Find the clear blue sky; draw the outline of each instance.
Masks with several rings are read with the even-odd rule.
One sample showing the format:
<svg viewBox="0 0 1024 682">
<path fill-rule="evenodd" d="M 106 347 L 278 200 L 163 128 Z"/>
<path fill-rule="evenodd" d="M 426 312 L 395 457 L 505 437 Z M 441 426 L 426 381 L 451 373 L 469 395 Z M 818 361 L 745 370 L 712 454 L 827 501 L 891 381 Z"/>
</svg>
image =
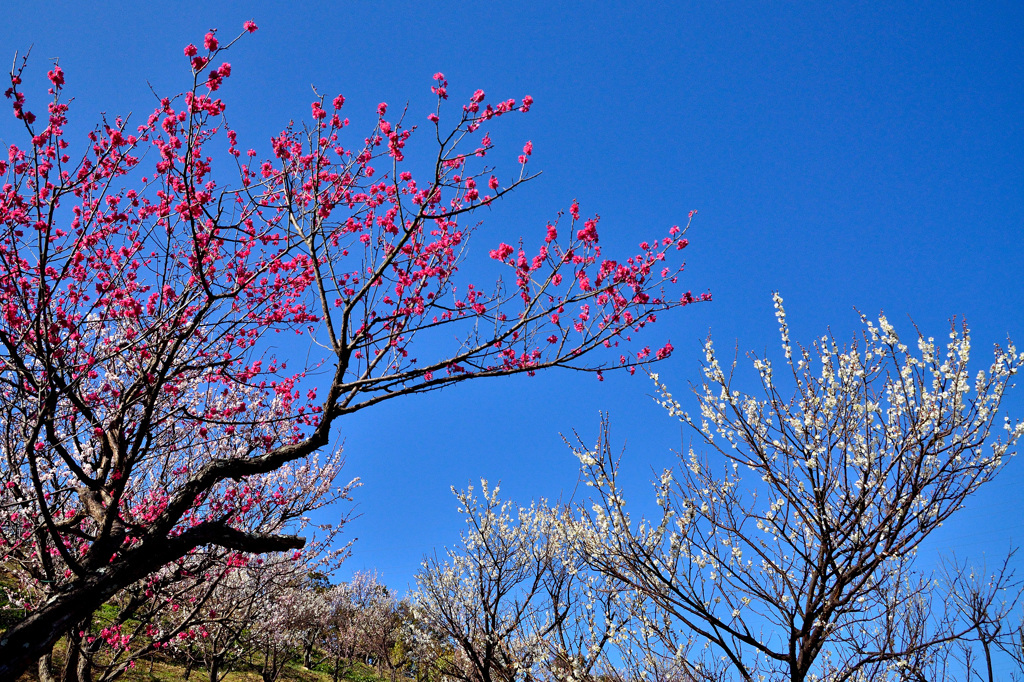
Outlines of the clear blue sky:
<svg viewBox="0 0 1024 682">
<path fill-rule="evenodd" d="M 494 141 L 510 150 L 532 138 L 535 166 L 545 174 L 492 212 L 476 248 L 542 230 L 544 222 L 577 197 L 585 212 L 602 214 L 602 242 L 631 244 L 699 209 L 688 255 L 692 289 L 713 291 L 714 302 L 661 318 L 650 341 L 671 339 L 678 352 L 657 370 L 680 392 L 697 375 L 699 340 L 711 329 L 720 348 L 777 349 L 770 291 L 784 295 L 795 339 L 806 340 L 830 327 L 838 337 L 849 337 L 859 323 L 854 307 L 872 315 L 882 310 L 908 335 L 911 319 L 936 338 L 944 334 L 949 316 L 964 315 L 973 327 L 976 359 L 1009 334 L 1024 347 L 1024 5 L 1018 2 L 787 2 L 369 2 L 58 2 L 7 0 L 0 24 L 0 56 L 33 46 L 34 75 L 40 83 L 47 60 L 59 56 L 75 99 L 74 120 L 91 124 L 100 113 L 147 112 L 151 105 L 147 82 L 163 93 L 178 92 L 188 76 L 181 48 L 215 26 L 227 36 L 252 17 L 261 27 L 230 56 L 235 71 L 224 92 L 244 145 L 265 148 L 270 135 L 309 112 L 310 85 L 346 95 L 355 135 L 370 127 L 377 102 L 411 103 L 414 118 L 426 115 L 431 74 L 444 71 L 458 100 L 480 87 L 495 97 L 535 97 L 533 112 L 495 130 Z M 647 379 L 550 373 L 536 378 L 475 382 L 433 395 L 385 405 L 344 422 L 348 475 L 364 479 L 349 537 L 360 537 L 345 572 L 376 566 L 392 586 L 405 588 L 424 553 L 455 541 L 460 525 L 449 489 L 486 476 L 519 500 L 572 494 L 577 470 L 558 434 L 596 435 L 599 409 L 610 412 L 615 438 L 628 444 L 625 462 L 638 499 L 646 496 L 650 467 L 664 465 L 680 442 L 679 426 L 652 403 Z M 995 484 L 928 545 L 980 558 L 1022 541 L 1024 462 L 1018 457 Z M 1024 416 L 1024 386 L 1006 402 L 1011 415 Z M 0 119 L 0 137 L 9 138 L 12 120 Z"/>
</svg>

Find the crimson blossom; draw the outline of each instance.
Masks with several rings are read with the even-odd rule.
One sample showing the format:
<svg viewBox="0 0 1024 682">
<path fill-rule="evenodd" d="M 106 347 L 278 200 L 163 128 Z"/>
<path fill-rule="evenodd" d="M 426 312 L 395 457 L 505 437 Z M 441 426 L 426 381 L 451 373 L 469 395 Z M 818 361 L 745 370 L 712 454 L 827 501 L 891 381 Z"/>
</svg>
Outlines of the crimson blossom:
<svg viewBox="0 0 1024 682">
<path fill-rule="evenodd" d="M 0 398 L 4 466 L 0 473 L 0 562 L 21 566 L 30 597 L 19 596 L 26 615 L 0 636 L 0 680 L 15 678 L 115 594 L 207 545 L 254 554 L 303 547 L 286 522 L 249 523 L 251 516 L 300 515 L 310 504 L 287 485 L 258 482 L 290 463 L 300 463 L 328 444 L 334 420 L 377 403 L 474 379 L 565 367 L 598 372 L 668 357 L 671 344 L 656 350 L 628 343 L 661 312 L 710 297 L 686 293 L 678 284 L 685 230 L 674 226 L 617 260 L 603 257 L 595 219 L 582 218 L 574 201 L 567 217 L 551 222 L 535 245 L 500 243 L 489 255 L 507 276 L 484 288 L 457 276 L 476 227 L 463 221 L 527 181 L 532 143 L 524 144 L 515 174 L 501 178 L 485 161 L 494 148 L 488 130 L 501 116 L 529 111 L 532 97 L 487 104 L 480 89 L 453 116 L 444 108 L 449 86 L 442 73 L 433 77 L 437 108 L 426 117 L 437 149 L 427 178 L 414 180 L 403 155 L 413 127 L 380 104 L 370 136 L 345 143 L 344 97 L 314 99 L 309 124 L 288 127 L 271 140 L 269 158 L 242 149 L 217 92 L 233 72 L 214 31 L 185 49 L 193 81 L 182 95 L 163 98 L 144 124 L 107 118 L 88 135 L 87 149 L 75 156 L 64 133 L 70 104 L 62 97 L 65 73 L 54 64 L 45 116 L 30 112 L 22 84 L 25 61 L 12 70 L 7 95 L 26 138 L 0 166 Z M 276 332 L 306 345 L 290 364 L 272 352 Z M 590 352 L 605 347 L 611 355 L 588 363 Z"/>
</svg>

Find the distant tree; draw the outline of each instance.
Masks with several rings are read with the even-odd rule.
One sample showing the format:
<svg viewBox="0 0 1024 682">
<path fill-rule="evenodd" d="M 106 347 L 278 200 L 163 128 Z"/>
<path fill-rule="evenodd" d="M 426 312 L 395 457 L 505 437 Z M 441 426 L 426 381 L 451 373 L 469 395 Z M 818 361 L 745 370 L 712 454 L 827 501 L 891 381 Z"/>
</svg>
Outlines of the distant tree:
<svg viewBox="0 0 1024 682">
<path fill-rule="evenodd" d="M 414 180 L 403 155 L 413 129 L 381 103 L 371 135 L 346 145 L 342 97 L 313 99 L 310 124 L 288 127 L 271 140 L 272 154 L 264 160 L 241 147 L 217 93 L 233 71 L 213 30 L 200 47 L 185 47 L 192 83 L 182 95 L 164 98 L 140 126 L 118 116 L 89 132 L 85 152 L 73 154 L 64 132 L 68 119 L 64 71 L 54 63 L 46 113 L 36 118 L 22 90 L 25 60 L 14 64 L 7 94 L 26 141 L 9 147 L 0 202 L 0 518 L 3 563 L 17 563 L 27 589 L 18 597 L 27 614 L 0 635 L 0 680 L 14 679 L 49 651 L 61 636 L 76 633 L 101 604 L 199 548 L 212 545 L 239 553 L 267 553 L 300 548 L 305 541 L 277 523 L 266 529 L 239 522 L 253 504 L 273 504 L 276 493 L 256 501 L 241 493 L 246 481 L 301 462 L 328 444 L 337 418 L 391 399 L 474 379 L 565 367 L 599 372 L 667 357 L 673 347 L 629 349 L 631 338 L 663 311 L 701 300 L 678 286 L 685 231 L 673 226 L 615 260 L 602 255 L 596 220 L 582 218 L 574 201 L 568 222 L 552 222 L 534 245 L 500 243 L 489 255 L 510 278 L 482 288 L 459 274 L 476 227 L 465 220 L 527 182 L 532 143 L 526 142 L 513 175 L 501 180 L 484 161 L 494 148 L 486 127 L 503 115 L 530 110 L 532 97 L 487 104 L 479 89 L 443 128 L 448 82 L 435 75 L 436 111 L 427 117 L 437 150 L 424 180 Z M 602 361 L 588 359 L 599 348 L 615 349 Z"/>
<path fill-rule="evenodd" d="M 163 619 L 165 648 L 190 671 L 197 667 L 206 669 L 210 682 L 218 682 L 243 662 L 259 672 L 265 682 L 276 682 L 286 664 L 303 651 L 305 630 L 312 620 L 300 617 L 296 607 L 313 599 L 302 599 L 303 594 L 316 595 L 309 582 L 309 576 L 327 568 L 336 567 L 340 554 L 323 551 L 333 538 L 327 537 L 313 543 L 306 550 L 260 557 L 234 554 L 212 581 L 209 576 L 195 576 L 193 594 Z"/>
<path fill-rule="evenodd" d="M 269 562 L 240 566 L 224 575 L 201 606 L 207 618 L 198 626 L 183 632 L 184 636 L 171 641 L 177 660 L 186 660 L 187 671 L 197 667 L 205 668 L 209 682 L 220 682 L 240 663 L 250 657 L 254 649 L 259 649 L 261 642 L 250 635 L 250 628 L 259 625 L 259 618 L 265 615 L 262 608 L 276 590 L 285 587 L 275 579 L 282 573 L 289 575 L 288 565 L 276 557 Z"/>
<path fill-rule="evenodd" d="M 648 597 L 654 606 L 640 627 L 656 650 L 693 679 L 879 680 L 936 679 L 919 673 L 941 648 L 975 634 L 982 639 L 998 602 L 990 592 L 969 620 L 940 595 L 940 584 L 915 570 L 916 549 L 934 531 L 1004 467 L 1024 427 L 1005 420 L 1005 431 L 996 438 L 997 416 L 1004 393 L 1024 360 L 1013 345 L 995 349 L 995 362 L 972 377 L 968 370 L 970 335 L 953 328 L 945 348 L 920 335 L 912 351 L 883 316 L 877 326 L 867 321 L 862 337 L 846 348 L 827 335 L 808 348 L 792 347 L 780 296 L 775 296 L 786 371 L 780 374 L 770 360 L 753 357 L 761 388 L 753 394 L 739 390 L 733 371 L 722 368 L 710 340 L 705 344 L 704 382 L 695 388 L 699 412 L 691 416 L 653 374 L 664 407 L 696 431 L 711 454 L 682 451 L 677 469 L 665 470 L 655 488 L 660 515 L 645 521 L 629 515 L 606 425 L 595 449 L 580 444 L 577 454 L 596 497 L 593 507 L 580 506 L 580 534 L 589 535 L 589 561 L 607 576 Z M 1005 571 L 988 584 L 996 594 L 1011 584 Z"/>
<path fill-rule="evenodd" d="M 325 629 L 329 626 L 332 607 L 329 597 L 330 586 L 328 574 L 315 571 L 308 574 L 300 585 L 290 588 L 284 599 L 279 602 L 279 608 L 283 609 L 286 615 L 286 627 L 293 632 L 301 647 L 303 666 L 308 669 L 313 666 L 313 658 L 316 648 L 323 641 Z"/>
<path fill-rule="evenodd" d="M 1013 568 L 1013 561 L 1016 551 L 1012 551 L 991 573 L 984 566 L 972 568 L 967 562 L 951 557 L 943 558 L 937 599 L 950 618 L 954 619 L 960 636 L 937 647 L 922 652 L 908 661 L 907 667 L 913 671 L 917 679 L 937 680 L 948 679 L 984 680 L 996 682 L 996 667 L 1002 664 L 1003 669 L 1017 669 L 1010 679 L 1021 679 L 1024 675 L 1024 613 L 1021 608 L 1024 595 L 1021 582 Z"/>
<path fill-rule="evenodd" d="M 326 620 L 321 632 L 321 645 L 324 651 L 332 660 L 332 674 L 335 682 L 341 677 L 358 661 L 366 662 L 374 656 L 375 645 L 372 640 L 374 632 L 379 630 L 377 622 L 383 619 L 380 614 L 390 612 L 394 599 L 375 573 L 361 571 L 355 573 L 350 581 L 331 587 L 322 593 L 326 608 Z"/>
<path fill-rule="evenodd" d="M 481 482 L 481 499 L 470 489 L 456 495 L 468 526 L 458 547 L 448 550 L 446 559 L 428 558 L 417 577 L 417 590 L 412 597 L 415 629 L 421 645 L 437 642 L 452 655 L 436 662 L 445 676 L 466 682 L 517 682 L 535 679 L 570 681 L 590 679 L 605 667 L 607 651 L 626 635 L 627 594 L 608 589 L 606 581 L 586 569 L 576 536 L 562 532 L 576 527 L 562 522 L 560 510 L 540 504 L 522 508 L 498 498 L 498 489 Z"/>
<path fill-rule="evenodd" d="M 383 677 L 385 673 L 395 682 L 399 676 L 411 663 L 408 642 L 409 609 L 406 601 L 397 598 L 393 592 L 381 585 L 363 604 L 359 624 L 363 652 L 374 665 L 379 676 Z"/>
</svg>

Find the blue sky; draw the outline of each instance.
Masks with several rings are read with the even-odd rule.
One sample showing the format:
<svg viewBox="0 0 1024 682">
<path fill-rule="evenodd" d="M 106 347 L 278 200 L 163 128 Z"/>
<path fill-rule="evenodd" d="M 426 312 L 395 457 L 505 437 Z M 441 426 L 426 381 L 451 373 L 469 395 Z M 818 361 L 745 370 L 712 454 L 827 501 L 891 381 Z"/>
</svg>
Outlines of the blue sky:
<svg viewBox="0 0 1024 682">
<path fill-rule="evenodd" d="M 631 245 L 699 209 L 690 236 L 688 283 L 696 291 L 711 289 L 715 301 L 663 317 L 650 333 L 651 343 L 670 339 L 678 351 L 657 369 L 678 394 L 697 376 L 700 340 L 711 330 L 720 348 L 778 349 L 770 293 L 778 289 L 785 298 L 794 339 L 805 341 L 829 328 L 844 339 L 858 328 L 857 309 L 873 316 L 882 310 L 908 335 L 914 322 L 936 338 L 945 334 L 949 317 L 965 315 L 973 330 L 975 357 L 982 361 L 1009 335 L 1024 345 L 1024 6 L 1018 3 L 514 2 L 499 3 L 379 2 L 26 2 L 7 0 L 0 30 L 0 56 L 33 46 L 33 73 L 40 82 L 49 59 L 59 57 L 76 101 L 72 114 L 84 126 L 101 113 L 147 112 L 152 102 L 147 83 L 162 93 L 178 92 L 188 77 L 182 47 L 217 26 L 226 37 L 252 17 L 261 28 L 232 51 L 233 76 L 223 91 L 243 145 L 260 148 L 289 121 L 307 115 L 311 83 L 327 93 L 343 92 L 356 135 L 370 128 L 377 102 L 409 103 L 414 118 L 427 114 L 432 73 L 445 72 L 457 101 L 479 87 L 495 98 L 534 96 L 534 111 L 494 130 L 495 143 L 512 153 L 527 139 L 534 141 L 533 165 L 545 173 L 491 213 L 477 242 L 480 256 L 500 240 L 542 235 L 543 224 L 577 197 L 584 212 L 602 215 L 602 243 Z M 449 489 L 486 476 L 517 500 L 572 495 L 577 469 L 559 434 L 594 439 L 601 409 L 609 413 L 636 499 L 646 496 L 652 466 L 666 465 L 685 434 L 651 400 L 646 378 L 549 373 L 543 376 L 469 383 L 441 393 L 388 404 L 347 419 L 340 429 L 348 457 L 346 472 L 363 479 L 349 536 L 360 538 L 344 572 L 377 567 L 389 584 L 404 590 L 424 554 L 456 540 L 460 524 Z M 1022 540 L 1024 464 L 1019 458 L 961 514 L 929 542 L 929 550 L 991 556 Z M 1010 415 L 1024 416 L 1024 389 L 1006 402 Z M 10 121 L 0 120 L 0 137 L 10 137 Z"/>
</svg>

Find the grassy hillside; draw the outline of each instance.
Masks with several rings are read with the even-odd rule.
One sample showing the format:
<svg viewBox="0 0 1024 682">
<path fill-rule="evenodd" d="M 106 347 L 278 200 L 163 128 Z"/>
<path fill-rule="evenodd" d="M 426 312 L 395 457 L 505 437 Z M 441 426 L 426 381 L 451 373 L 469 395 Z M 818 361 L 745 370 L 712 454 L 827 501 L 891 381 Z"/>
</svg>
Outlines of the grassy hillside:
<svg viewBox="0 0 1024 682">
<path fill-rule="evenodd" d="M 120 680 L 124 682 L 186 682 L 185 668 L 172 661 L 157 659 L 138 663 L 136 668 L 127 672 Z M 311 669 L 305 669 L 299 663 L 293 662 L 286 666 L 277 682 L 332 682 L 333 678 L 327 663 L 322 664 Z M 390 678 L 378 676 L 373 668 L 360 663 L 355 663 L 342 678 L 346 682 L 390 682 Z M 259 671 L 244 668 L 230 672 L 222 682 L 262 682 Z M 187 682 L 208 682 L 208 674 L 205 669 L 193 668 Z M 21 677 L 17 682 L 38 682 L 37 670 L 33 669 Z"/>
<path fill-rule="evenodd" d="M 151 664 L 147 662 L 126 673 L 121 679 L 125 682 L 185 682 L 184 668 L 172 663 L 155 661 Z M 332 678 L 329 673 L 301 669 L 300 667 L 288 666 L 281 676 L 278 682 L 331 682 Z M 229 673 L 223 682 L 262 682 L 259 673 L 255 671 L 239 671 Z M 207 671 L 194 668 L 187 682 L 208 682 Z M 18 682 L 39 682 L 34 670 L 20 678 Z"/>
</svg>

